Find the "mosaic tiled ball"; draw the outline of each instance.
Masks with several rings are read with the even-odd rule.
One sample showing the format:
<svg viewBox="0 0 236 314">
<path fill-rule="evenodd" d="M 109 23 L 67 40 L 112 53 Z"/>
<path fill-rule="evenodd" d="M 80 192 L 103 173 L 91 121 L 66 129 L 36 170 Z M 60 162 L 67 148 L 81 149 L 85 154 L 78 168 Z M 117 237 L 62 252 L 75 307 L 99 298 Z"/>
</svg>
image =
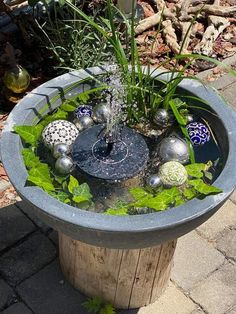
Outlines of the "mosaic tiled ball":
<svg viewBox="0 0 236 314">
<path fill-rule="evenodd" d="M 75 117 L 78 118 L 82 116 L 87 116 L 91 117 L 93 112 L 92 107 L 93 106 L 85 105 L 80 105 L 74 112 Z"/>
<path fill-rule="evenodd" d="M 186 127 L 188 131 L 189 136 L 192 144 L 195 145 L 203 145 L 210 140 L 210 132 L 206 125 L 202 124 L 204 123 L 196 122 L 190 122 Z"/>
<path fill-rule="evenodd" d="M 75 125 L 72 123 L 68 121 L 64 120 L 57 120 L 48 124 L 43 131 L 42 136 L 44 144 L 50 148 L 53 148 L 54 145 L 59 143 L 63 143 L 68 145 L 72 145 L 79 133 L 79 132 Z"/>
</svg>

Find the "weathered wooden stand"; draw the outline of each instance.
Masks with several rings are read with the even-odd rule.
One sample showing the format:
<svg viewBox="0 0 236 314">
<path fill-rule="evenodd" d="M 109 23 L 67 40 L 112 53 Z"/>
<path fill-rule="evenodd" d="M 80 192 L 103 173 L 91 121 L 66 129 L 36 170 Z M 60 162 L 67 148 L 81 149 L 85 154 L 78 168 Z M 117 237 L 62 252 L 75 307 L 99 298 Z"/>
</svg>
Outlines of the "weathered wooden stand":
<svg viewBox="0 0 236 314">
<path fill-rule="evenodd" d="M 158 246 L 149 248 L 128 250 L 126 249 L 110 249 L 97 247 L 80 242 L 60 233 L 59 238 L 60 261 L 63 273 L 72 285 L 86 295 L 91 297 L 96 296 L 101 298 L 105 301 L 112 303 L 117 308 L 127 309 L 130 308 L 138 308 L 154 302 L 161 294 L 165 288 L 169 280 L 173 257 L 177 240 L 170 241 Z"/>
</svg>

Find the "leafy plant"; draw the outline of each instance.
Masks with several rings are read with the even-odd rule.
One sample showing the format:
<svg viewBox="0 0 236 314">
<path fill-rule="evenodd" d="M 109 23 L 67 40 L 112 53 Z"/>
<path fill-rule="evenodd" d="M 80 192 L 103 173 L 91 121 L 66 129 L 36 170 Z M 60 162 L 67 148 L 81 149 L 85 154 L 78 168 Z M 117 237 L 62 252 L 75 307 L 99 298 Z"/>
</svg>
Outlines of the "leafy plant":
<svg viewBox="0 0 236 314">
<path fill-rule="evenodd" d="M 91 298 L 90 298 L 87 300 L 82 304 L 85 309 L 90 313 L 99 314 L 115 314 L 116 312 L 114 308 L 111 304 L 107 303 L 104 303 L 101 298 L 95 297 Z"/>
<path fill-rule="evenodd" d="M 155 211 L 160 211 L 165 210 L 172 207 L 181 205 L 192 199 L 196 197 L 201 199 L 208 195 L 216 194 L 222 192 L 222 190 L 215 186 L 209 185 L 204 182 L 204 178 L 205 174 L 208 174 L 208 170 L 212 165 L 211 161 L 205 164 L 203 163 L 196 163 L 184 166 L 186 168 L 189 178 L 186 183 L 182 186 L 178 187 L 175 186 L 170 188 L 159 187 L 158 189 L 151 189 L 147 187 L 138 187 L 132 188 L 129 190 L 135 201 L 127 204 L 121 204 L 121 206 L 116 206 L 113 208 L 109 208 L 106 210 L 106 214 L 115 215 L 126 215 L 135 209 L 142 208 L 149 208 Z"/>
</svg>

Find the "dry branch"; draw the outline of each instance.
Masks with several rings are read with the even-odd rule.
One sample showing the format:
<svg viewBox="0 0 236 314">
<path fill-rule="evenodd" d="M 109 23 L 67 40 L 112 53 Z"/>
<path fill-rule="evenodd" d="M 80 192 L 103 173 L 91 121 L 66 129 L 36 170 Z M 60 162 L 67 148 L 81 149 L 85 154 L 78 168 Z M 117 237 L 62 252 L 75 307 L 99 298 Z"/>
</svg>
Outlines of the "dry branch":
<svg viewBox="0 0 236 314">
<path fill-rule="evenodd" d="M 208 19 L 208 25 L 209 25 L 206 30 L 200 43 L 195 47 L 194 52 L 200 53 L 208 56 L 212 55 L 213 51 L 213 47 L 214 43 L 218 36 L 222 33 L 224 29 L 230 25 L 230 22 L 225 18 L 214 16 L 209 16 Z"/>
<path fill-rule="evenodd" d="M 156 25 L 161 21 L 161 13 L 159 12 L 145 19 L 140 21 L 138 25 L 136 26 L 135 30 L 135 34 L 137 35 L 142 33 L 148 29 L 155 26 Z"/>
<path fill-rule="evenodd" d="M 236 13 L 236 6 L 228 6 L 230 7 L 215 5 L 211 5 L 205 4 L 207 5 L 198 5 L 194 7 L 189 8 L 188 13 L 193 14 L 195 14 L 199 12 L 203 12 L 210 15 L 222 16 L 225 17 L 233 15 Z"/>
<path fill-rule="evenodd" d="M 178 54 L 180 50 L 180 47 L 177 41 L 177 37 L 174 29 L 170 20 L 166 20 L 162 22 L 163 28 L 163 34 L 165 38 L 166 42 L 171 49 L 174 53 Z"/>
</svg>

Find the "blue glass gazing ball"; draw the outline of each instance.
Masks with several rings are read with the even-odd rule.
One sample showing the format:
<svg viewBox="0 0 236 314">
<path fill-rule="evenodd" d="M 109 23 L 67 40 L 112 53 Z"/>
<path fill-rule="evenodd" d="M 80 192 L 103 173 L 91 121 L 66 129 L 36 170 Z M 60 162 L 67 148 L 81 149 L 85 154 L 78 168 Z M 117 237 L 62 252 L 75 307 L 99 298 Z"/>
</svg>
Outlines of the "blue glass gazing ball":
<svg viewBox="0 0 236 314">
<path fill-rule="evenodd" d="M 91 117 L 93 112 L 92 107 L 93 106 L 85 105 L 80 105 L 74 112 L 75 117 L 78 118 L 82 116 L 87 116 Z"/>
<path fill-rule="evenodd" d="M 202 124 L 204 123 L 196 122 L 190 122 L 186 127 L 192 144 L 196 146 L 199 145 L 203 145 L 210 140 L 210 132 L 206 125 Z"/>
</svg>

